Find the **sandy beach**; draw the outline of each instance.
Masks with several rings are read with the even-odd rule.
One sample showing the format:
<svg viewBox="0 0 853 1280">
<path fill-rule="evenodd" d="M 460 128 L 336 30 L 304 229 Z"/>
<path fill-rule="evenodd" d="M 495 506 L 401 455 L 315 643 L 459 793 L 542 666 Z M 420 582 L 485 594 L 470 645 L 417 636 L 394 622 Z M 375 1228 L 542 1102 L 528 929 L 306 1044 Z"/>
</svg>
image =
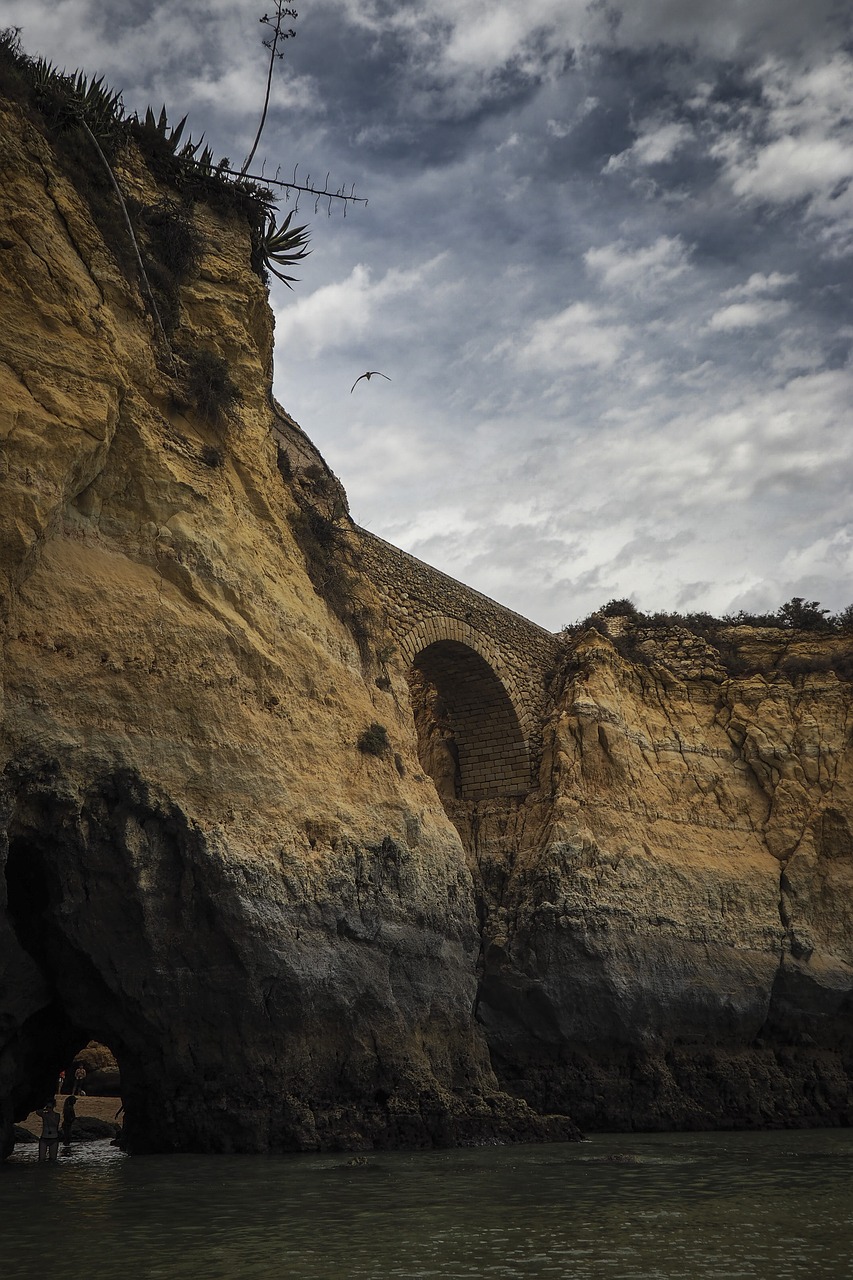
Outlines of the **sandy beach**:
<svg viewBox="0 0 853 1280">
<path fill-rule="evenodd" d="M 121 1098 L 112 1096 L 78 1096 L 76 1108 L 77 1120 L 89 1117 L 121 1125 L 122 1116 L 116 1122 L 115 1115 L 121 1105 Z M 20 1123 L 20 1127 L 26 1129 L 38 1138 L 41 1132 L 41 1118 L 38 1112 L 32 1112 Z M 66 1095 L 57 1095 L 56 1107 L 61 1114 Z"/>
</svg>

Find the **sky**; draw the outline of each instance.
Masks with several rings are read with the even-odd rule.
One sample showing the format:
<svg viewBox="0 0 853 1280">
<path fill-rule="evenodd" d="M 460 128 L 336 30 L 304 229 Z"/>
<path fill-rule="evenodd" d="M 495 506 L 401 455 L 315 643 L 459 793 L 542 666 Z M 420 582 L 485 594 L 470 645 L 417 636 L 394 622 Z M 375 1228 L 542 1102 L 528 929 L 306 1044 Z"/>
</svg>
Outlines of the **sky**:
<svg viewBox="0 0 853 1280">
<path fill-rule="evenodd" d="M 838 611 L 853 601 L 853 6 L 843 0 L 634 0 L 622 9 L 603 0 L 310 0 L 301 6 L 275 74 L 270 115 L 256 161 L 267 174 L 351 186 L 369 202 L 343 212 L 300 200 L 298 220 L 312 228 L 312 248 L 292 292 L 274 281 L 270 299 L 276 315 L 275 395 L 310 436 L 346 487 L 357 522 L 553 631 L 625 596 L 645 611 L 772 611 L 795 595 Z M 262 5 L 243 0 L 3 0 L 0 24 L 20 26 L 26 51 L 105 75 L 130 110 L 161 106 L 233 161 L 243 162 L 257 127 L 266 72 Z M 366 369 L 386 374 L 356 384 Z"/>
</svg>

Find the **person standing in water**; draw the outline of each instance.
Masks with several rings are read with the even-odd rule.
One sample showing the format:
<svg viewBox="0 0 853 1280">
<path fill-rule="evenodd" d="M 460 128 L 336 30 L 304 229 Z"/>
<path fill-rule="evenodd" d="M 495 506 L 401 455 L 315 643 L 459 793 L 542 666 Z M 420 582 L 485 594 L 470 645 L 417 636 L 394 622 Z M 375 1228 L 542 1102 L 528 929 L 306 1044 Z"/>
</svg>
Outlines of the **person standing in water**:
<svg viewBox="0 0 853 1280">
<path fill-rule="evenodd" d="M 42 1122 L 42 1131 L 39 1141 L 38 1162 L 55 1161 L 58 1157 L 60 1117 L 55 1107 L 55 1100 L 50 1100 L 39 1112 Z"/>
<path fill-rule="evenodd" d="M 70 1146 L 73 1128 L 76 1118 L 76 1098 L 72 1093 L 65 1098 L 63 1106 L 61 1135 L 65 1151 L 70 1151 Z"/>
</svg>

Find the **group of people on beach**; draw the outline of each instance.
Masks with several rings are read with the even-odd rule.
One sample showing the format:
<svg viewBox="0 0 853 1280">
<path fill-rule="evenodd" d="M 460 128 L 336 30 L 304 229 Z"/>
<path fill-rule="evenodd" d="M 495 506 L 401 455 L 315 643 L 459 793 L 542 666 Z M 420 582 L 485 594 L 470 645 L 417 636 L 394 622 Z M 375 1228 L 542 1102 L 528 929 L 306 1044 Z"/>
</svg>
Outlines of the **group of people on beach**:
<svg viewBox="0 0 853 1280">
<path fill-rule="evenodd" d="M 42 1124 L 42 1130 L 38 1144 L 38 1158 L 39 1162 L 52 1161 L 58 1159 L 60 1140 L 63 1144 L 63 1155 L 71 1155 L 71 1139 L 76 1116 L 76 1095 L 70 1094 L 65 1098 L 61 1117 L 56 1108 L 56 1100 L 51 1098 L 39 1112 Z"/>
<path fill-rule="evenodd" d="M 85 1096 L 85 1091 L 83 1086 L 86 1080 L 87 1073 L 85 1067 L 80 1063 L 75 1063 L 74 1072 L 74 1080 L 69 1092 L 79 1096 Z M 59 1074 L 56 1092 L 62 1095 L 65 1091 L 66 1072 L 62 1069 Z"/>
</svg>

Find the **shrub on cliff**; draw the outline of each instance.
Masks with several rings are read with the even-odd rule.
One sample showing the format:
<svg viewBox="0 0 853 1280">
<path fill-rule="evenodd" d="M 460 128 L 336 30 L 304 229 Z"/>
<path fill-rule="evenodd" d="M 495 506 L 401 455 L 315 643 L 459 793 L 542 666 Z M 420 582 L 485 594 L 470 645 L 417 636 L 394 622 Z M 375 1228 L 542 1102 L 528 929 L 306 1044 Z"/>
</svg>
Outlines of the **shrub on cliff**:
<svg viewBox="0 0 853 1280">
<path fill-rule="evenodd" d="M 193 221 L 190 209 L 163 198 L 157 204 L 140 207 L 137 215 L 141 233 L 144 238 L 146 266 L 151 287 L 155 295 L 164 329 L 170 337 L 178 327 L 180 319 L 180 288 L 195 272 L 201 257 L 202 243 Z"/>
<path fill-rule="evenodd" d="M 595 612 L 601 617 L 627 617 L 638 621 L 642 616 L 629 598 L 613 598 Z"/>
<path fill-rule="evenodd" d="M 821 607 L 818 601 L 807 602 L 803 597 L 794 597 L 779 608 L 777 615 L 779 626 L 797 630 L 823 630 L 832 629 L 832 621 L 828 619 L 829 610 Z"/>
<path fill-rule="evenodd" d="M 218 424 L 242 401 L 242 394 L 230 376 L 227 362 L 213 351 L 200 349 L 192 349 L 186 353 L 181 382 L 187 405 L 194 408 L 211 423 Z"/>
<path fill-rule="evenodd" d="M 705 612 L 691 612 L 687 613 L 660 611 L 649 614 L 642 612 L 627 598 L 612 599 L 581 621 L 567 626 L 565 630 L 571 634 L 593 627 L 602 631 L 601 620 L 607 618 L 626 617 L 630 624 L 655 629 L 682 627 L 704 637 L 725 628 L 746 627 L 757 629 L 771 628 L 825 632 L 853 630 L 853 603 L 834 616 L 817 601 L 807 601 L 801 597 L 794 597 L 772 613 L 754 613 L 743 610 L 718 617 Z"/>
<path fill-rule="evenodd" d="M 377 722 L 373 722 L 360 735 L 357 742 L 358 748 L 362 753 L 377 756 L 384 755 L 390 748 L 390 742 L 386 727 Z"/>
</svg>

